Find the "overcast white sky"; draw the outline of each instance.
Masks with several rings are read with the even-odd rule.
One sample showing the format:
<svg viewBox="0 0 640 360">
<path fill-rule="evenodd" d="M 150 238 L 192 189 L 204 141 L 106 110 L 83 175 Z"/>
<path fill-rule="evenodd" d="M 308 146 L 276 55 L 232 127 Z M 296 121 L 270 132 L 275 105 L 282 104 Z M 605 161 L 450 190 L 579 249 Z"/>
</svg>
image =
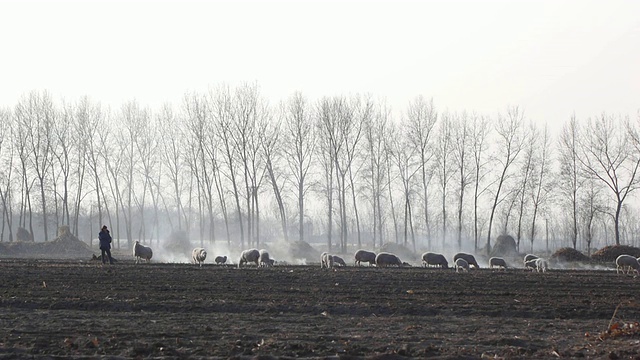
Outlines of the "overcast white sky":
<svg viewBox="0 0 640 360">
<path fill-rule="evenodd" d="M 91 1 L 0 1 L 0 106 L 12 106 L 29 90 L 49 90 L 56 99 L 62 97 L 73 100 L 84 94 L 113 107 L 133 98 L 154 108 L 165 101 L 178 102 L 186 91 L 203 90 L 224 82 L 230 84 L 258 81 L 264 95 L 275 103 L 298 89 L 313 99 L 321 96 L 367 92 L 387 99 L 394 109 L 401 110 L 418 94 L 433 98 L 438 110 L 473 110 L 487 114 L 505 110 L 508 105 L 521 105 L 528 117 L 544 123 L 564 122 L 575 111 L 580 119 L 606 112 L 635 116 L 640 108 L 640 1 L 538 1 Z"/>
</svg>

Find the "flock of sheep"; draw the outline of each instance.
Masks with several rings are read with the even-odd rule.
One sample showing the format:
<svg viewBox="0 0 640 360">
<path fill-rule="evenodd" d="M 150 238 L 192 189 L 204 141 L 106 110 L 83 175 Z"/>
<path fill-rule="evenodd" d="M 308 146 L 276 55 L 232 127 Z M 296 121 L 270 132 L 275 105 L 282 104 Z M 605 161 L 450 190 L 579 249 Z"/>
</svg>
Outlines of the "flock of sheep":
<svg viewBox="0 0 640 360">
<path fill-rule="evenodd" d="M 386 252 L 377 253 L 361 249 L 354 253 L 355 265 L 359 266 L 365 263 L 379 267 L 388 267 L 392 266 L 405 267 L 412 265 L 400 260 L 397 255 Z M 258 267 L 270 267 L 275 264 L 275 260 L 271 258 L 268 251 L 264 249 L 248 249 L 241 252 L 237 267 L 241 268 L 245 264 L 253 263 Z M 640 275 L 640 259 L 630 255 L 621 255 L 616 258 L 617 273 L 629 273 L 633 270 L 636 274 Z M 470 267 L 479 268 L 477 261 L 473 255 L 461 252 L 454 255 L 453 260 L 455 271 L 469 271 Z M 449 263 L 443 254 L 431 252 L 424 252 L 421 258 L 423 267 L 439 267 L 445 269 L 449 269 Z M 524 268 L 543 273 L 550 268 L 547 260 L 532 254 L 527 254 L 524 258 Z M 342 257 L 326 252 L 322 252 L 320 260 L 321 268 L 332 268 L 347 265 Z M 137 264 L 141 260 L 149 262 L 153 255 L 152 249 L 136 241 L 133 248 L 133 255 Z M 192 263 L 202 266 L 207 256 L 206 250 L 200 246 L 192 250 Z M 497 268 L 506 270 L 508 267 L 506 261 L 500 257 L 491 257 L 489 260 L 490 268 Z M 226 264 L 228 256 L 217 256 L 214 260 L 216 264 Z"/>
</svg>

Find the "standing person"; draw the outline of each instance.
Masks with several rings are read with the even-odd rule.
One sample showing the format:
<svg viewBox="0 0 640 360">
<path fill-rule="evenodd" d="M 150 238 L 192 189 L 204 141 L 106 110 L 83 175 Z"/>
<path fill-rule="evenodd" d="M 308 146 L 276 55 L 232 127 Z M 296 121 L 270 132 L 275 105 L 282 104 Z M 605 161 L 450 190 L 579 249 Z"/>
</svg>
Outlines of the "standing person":
<svg viewBox="0 0 640 360">
<path fill-rule="evenodd" d="M 111 250 L 110 252 L 111 246 L 112 238 L 106 225 L 103 226 L 99 234 L 99 238 L 101 253 L 102 263 L 105 264 L 106 260 L 105 256 L 108 256 L 109 262 L 111 264 L 113 264 L 113 260 L 111 254 Z"/>
</svg>

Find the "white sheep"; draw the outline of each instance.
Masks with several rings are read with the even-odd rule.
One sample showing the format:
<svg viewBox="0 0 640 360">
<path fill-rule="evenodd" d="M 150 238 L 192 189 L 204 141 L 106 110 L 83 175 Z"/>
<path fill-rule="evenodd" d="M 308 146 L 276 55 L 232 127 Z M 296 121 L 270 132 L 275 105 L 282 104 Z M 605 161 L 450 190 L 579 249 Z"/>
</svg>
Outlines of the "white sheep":
<svg viewBox="0 0 640 360">
<path fill-rule="evenodd" d="M 463 258 L 459 258 L 455 260 L 455 263 L 456 273 L 459 272 L 459 270 L 468 271 L 469 271 L 469 263 Z"/>
<path fill-rule="evenodd" d="M 640 263 L 637 258 L 630 255 L 623 254 L 616 258 L 617 272 L 618 274 L 622 270 L 623 273 L 628 273 L 632 268 L 638 274 L 640 274 Z"/>
<path fill-rule="evenodd" d="M 440 266 L 444 269 L 448 269 L 448 263 L 444 255 L 437 253 L 430 252 L 426 252 L 422 254 L 422 262 L 424 267 L 431 266 Z"/>
<path fill-rule="evenodd" d="M 333 256 L 333 260 L 334 266 L 346 266 L 345 260 L 340 257 L 341 256 L 333 255 Z"/>
<path fill-rule="evenodd" d="M 217 256 L 214 261 L 215 261 L 216 264 L 225 264 L 227 260 L 227 256 Z"/>
<path fill-rule="evenodd" d="M 361 265 L 361 262 L 368 262 L 369 264 L 370 265 L 375 264 L 376 254 L 376 253 L 369 251 L 361 249 L 355 252 L 355 264 L 357 265 Z"/>
<path fill-rule="evenodd" d="M 143 259 L 147 262 L 149 262 L 153 255 L 153 252 L 151 248 L 140 244 L 138 240 L 137 239 L 133 247 L 133 255 L 135 259 L 135 263 L 138 264 L 141 259 Z"/>
<path fill-rule="evenodd" d="M 333 268 L 334 264 L 334 260 L 332 255 L 326 252 L 323 252 L 321 255 L 321 268 Z"/>
<path fill-rule="evenodd" d="M 205 260 L 207 255 L 206 249 L 199 247 L 192 249 L 192 262 L 193 260 L 194 264 L 198 264 L 201 267 Z"/>
<path fill-rule="evenodd" d="M 536 260 L 535 258 L 536 270 L 538 272 L 546 272 L 548 269 L 548 263 L 545 259 L 541 258 L 537 258 Z"/>
<path fill-rule="evenodd" d="M 507 265 L 505 260 L 503 258 L 497 257 L 491 257 L 489 263 L 490 261 L 490 267 L 492 268 L 496 267 L 505 269 L 506 270 L 507 269 Z"/>
<path fill-rule="evenodd" d="M 240 258 L 238 264 L 238 268 L 240 268 L 243 264 L 251 262 L 256 264 L 256 266 L 259 266 L 259 263 L 260 253 L 258 249 L 247 249 L 249 250 L 245 250 L 241 253 Z"/>
<path fill-rule="evenodd" d="M 479 266 L 474 256 L 470 254 L 466 253 L 458 253 L 453 257 L 454 262 L 461 258 L 465 260 L 468 264 L 469 265 L 473 265 L 478 270 Z"/>
<path fill-rule="evenodd" d="M 528 254 L 526 255 L 525 255 L 523 263 L 525 264 L 525 268 L 528 261 L 538 259 L 539 257 L 533 254 Z"/>
<path fill-rule="evenodd" d="M 269 267 L 273 265 L 273 262 L 267 250 L 266 249 L 263 249 L 259 250 L 259 267 Z"/>
<path fill-rule="evenodd" d="M 394 254 L 384 252 L 380 252 L 382 253 L 377 254 L 375 260 L 375 262 L 376 266 L 380 267 L 397 266 L 401 267 L 404 266 L 402 261 L 399 258 L 399 257 Z"/>
</svg>

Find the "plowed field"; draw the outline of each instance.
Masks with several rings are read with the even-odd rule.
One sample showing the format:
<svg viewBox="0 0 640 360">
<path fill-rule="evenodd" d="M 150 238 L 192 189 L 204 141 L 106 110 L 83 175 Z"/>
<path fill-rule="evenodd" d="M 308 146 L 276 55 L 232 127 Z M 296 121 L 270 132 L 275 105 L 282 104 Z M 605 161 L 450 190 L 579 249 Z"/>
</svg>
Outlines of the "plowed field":
<svg viewBox="0 0 640 360">
<path fill-rule="evenodd" d="M 112 266 L 103 266 L 91 261 L 67 260 L 24 260 L 2 259 L 0 265 L 0 358 L 134 357 L 209 358 L 295 357 L 300 358 L 395 358 L 405 357 L 451 359 L 468 358 L 640 358 L 640 331 L 636 331 L 636 321 L 640 321 L 640 308 L 635 301 L 640 295 L 640 279 L 629 275 L 616 275 L 615 271 L 553 270 L 543 274 L 516 269 L 507 272 L 483 269 L 462 273 L 442 269 L 351 267 L 328 270 L 315 266 L 277 266 L 266 269 L 225 267 L 208 264 L 201 268 L 187 264 L 135 264 L 123 260 Z M 616 329 L 610 334 L 605 333 L 619 304 L 613 323 Z"/>
</svg>

